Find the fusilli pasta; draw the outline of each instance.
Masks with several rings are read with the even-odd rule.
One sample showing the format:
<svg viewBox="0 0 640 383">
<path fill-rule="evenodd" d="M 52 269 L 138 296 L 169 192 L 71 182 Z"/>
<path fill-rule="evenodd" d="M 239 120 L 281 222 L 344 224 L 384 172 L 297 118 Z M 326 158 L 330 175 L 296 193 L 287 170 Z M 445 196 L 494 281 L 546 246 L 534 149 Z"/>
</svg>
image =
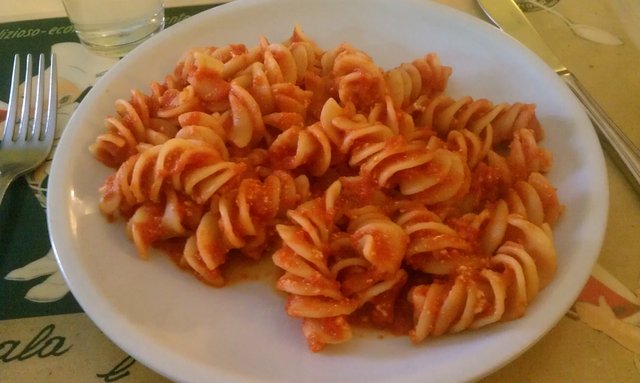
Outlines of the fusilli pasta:
<svg viewBox="0 0 640 383">
<path fill-rule="evenodd" d="M 149 94 L 134 88 L 129 100 L 116 100 L 114 115 L 105 118 L 105 130 L 89 148 L 97 159 L 114 170 L 101 187 L 100 209 L 107 218 L 127 220 L 126 231 L 141 257 L 148 258 L 150 246 L 162 248 L 171 242 L 176 263 L 210 285 L 222 287 L 228 257 L 241 256 L 257 259 L 267 255 L 281 272 L 275 287 L 287 296 L 286 313 L 302 320 L 302 330 L 312 351 L 351 339 L 353 324 L 364 323 L 409 335 L 415 344 L 429 337 L 476 328 L 521 317 L 538 292 L 552 281 L 557 266 L 552 229 L 564 211 L 555 189 L 546 176 L 553 164 L 551 153 L 538 144 L 545 136 L 532 103 L 494 103 L 486 99 L 454 98 L 445 93 L 452 71 L 434 52 L 388 70 L 381 69 L 368 54 L 346 43 L 324 51 L 296 27 L 288 40 L 275 44 L 262 36 L 254 48 L 235 43 L 220 47 L 199 47 L 188 50 L 162 82 L 151 82 Z"/>
</svg>

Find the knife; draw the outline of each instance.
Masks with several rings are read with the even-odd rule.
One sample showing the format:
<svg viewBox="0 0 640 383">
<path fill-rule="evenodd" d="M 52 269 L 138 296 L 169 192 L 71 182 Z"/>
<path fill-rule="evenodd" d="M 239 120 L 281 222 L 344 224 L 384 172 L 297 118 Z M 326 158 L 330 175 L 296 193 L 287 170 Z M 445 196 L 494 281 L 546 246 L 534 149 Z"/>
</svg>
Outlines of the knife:
<svg viewBox="0 0 640 383">
<path fill-rule="evenodd" d="M 516 3 L 512 0 L 476 0 L 484 12 L 496 26 L 521 42 L 545 61 L 561 78 L 572 91 L 583 105 L 587 114 L 595 127 L 602 145 L 627 178 L 636 192 L 640 193 L 640 151 L 616 124 L 611 120 L 579 81 L 562 63 L 546 44 Z"/>
</svg>

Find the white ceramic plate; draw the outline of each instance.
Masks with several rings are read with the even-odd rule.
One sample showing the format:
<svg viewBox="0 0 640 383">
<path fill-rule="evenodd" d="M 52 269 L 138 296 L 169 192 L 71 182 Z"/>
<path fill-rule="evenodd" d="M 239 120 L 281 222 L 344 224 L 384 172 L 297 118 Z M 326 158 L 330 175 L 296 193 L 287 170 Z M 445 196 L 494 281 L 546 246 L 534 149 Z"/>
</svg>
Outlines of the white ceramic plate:
<svg viewBox="0 0 640 383">
<path fill-rule="evenodd" d="M 55 253 L 74 296 L 94 322 L 116 344 L 145 365 L 174 380 L 193 382 L 428 382 L 461 381 L 479 378 L 508 363 L 542 337 L 566 312 L 584 284 L 599 252 L 606 223 L 608 194 L 603 155 L 587 117 L 558 78 L 538 58 L 489 24 L 440 5 L 423 0 L 384 1 L 380 0 L 321 1 L 281 0 L 238 0 L 186 20 L 152 38 L 121 61 L 103 77 L 81 104 L 65 131 L 55 157 L 49 183 L 48 222 Z M 534 102 L 547 135 L 544 145 L 554 153 L 556 162 L 550 177 L 567 209 L 555 231 L 559 259 L 557 276 L 530 307 L 524 318 L 478 331 L 429 340 L 415 347 L 407 337 L 358 336 L 352 341 L 316 354 L 309 352 L 298 322 L 284 314 L 284 301 L 267 282 L 242 282 L 220 290 L 207 287 L 185 272 L 180 272 L 165 256 L 156 256 L 146 262 L 140 260 L 125 234 L 124 223 L 109 224 L 98 211 L 98 188 L 110 171 L 92 158 L 87 149 L 102 130 L 102 117 L 113 113 L 115 98 L 128 98 L 131 87 L 147 91 L 151 80 L 162 80 L 188 47 L 238 42 L 254 46 L 262 34 L 274 42 L 288 38 L 296 22 L 325 50 L 345 41 L 368 52 L 382 67 L 389 68 L 432 51 L 438 53 L 442 62 L 453 67 L 449 93 L 454 96 L 486 97 L 496 102 Z"/>
</svg>

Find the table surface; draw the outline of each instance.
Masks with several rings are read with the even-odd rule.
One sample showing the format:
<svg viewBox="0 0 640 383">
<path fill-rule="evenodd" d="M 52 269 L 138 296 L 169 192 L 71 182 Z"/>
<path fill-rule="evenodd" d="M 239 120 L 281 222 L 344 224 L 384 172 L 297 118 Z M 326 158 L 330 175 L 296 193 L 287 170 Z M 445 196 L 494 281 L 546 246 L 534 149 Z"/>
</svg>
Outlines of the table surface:
<svg viewBox="0 0 640 383">
<path fill-rule="evenodd" d="M 127 355 L 101 333 L 79 307 L 64 284 L 47 241 L 42 190 L 32 193 L 27 183 L 21 180 L 13 184 L 0 211 L 0 382 L 106 381 L 162 382 L 166 380 Z M 571 311 L 545 336 L 529 350 L 503 368 L 484 378 L 483 382 L 524 381 L 533 382 L 563 382 L 570 381 L 593 382 L 610 381 L 623 382 L 640 381 L 640 279 L 640 248 L 636 244 L 640 219 L 640 199 L 611 160 L 606 157 L 610 192 L 608 225 L 600 256 L 582 297 L 586 315 L 580 316 Z M 636 145 L 640 144 L 640 3 L 635 0 L 551 0 L 554 9 L 576 22 L 600 27 L 620 37 L 624 43 L 616 46 L 596 43 L 576 36 L 561 19 L 548 12 L 530 11 L 527 16 L 553 50 Z M 56 0 L 2 0 L 0 6 L 0 52 L 4 51 L 15 35 L 8 33 L 19 24 L 6 24 L 18 20 L 68 24 L 61 3 Z M 473 0 L 438 0 L 440 2 L 486 20 Z M 190 5 L 212 5 L 212 1 L 173 0 L 165 2 L 169 9 Z M 31 236 L 41 236 L 39 241 L 24 243 L 16 229 L 27 226 Z M 0 58 L 0 71 L 9 73 L 8 58 Z M 187 8 L 186 14 L 175 14 L 176 21 L 201 8 Z M 0 100 L 6 100 L 5 89 L 0 89 Z M 8 251 L 21 255 L 7 260 Z"/>
</svg>

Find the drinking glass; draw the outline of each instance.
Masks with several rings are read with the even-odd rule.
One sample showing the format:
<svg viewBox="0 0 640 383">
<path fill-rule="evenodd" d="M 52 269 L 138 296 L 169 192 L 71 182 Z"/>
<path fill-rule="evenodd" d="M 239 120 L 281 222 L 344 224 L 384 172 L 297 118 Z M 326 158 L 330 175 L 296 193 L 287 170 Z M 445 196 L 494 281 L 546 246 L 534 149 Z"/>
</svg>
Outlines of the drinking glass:
<svg viewBox="0 0 640 383">
<path fill-rule="evenodd" d="M 101 55 L 113 57 L 121 57 L 152 35 L 164 29 L 164 7 L 163 0 L 62 0 L 64 7 L 81 43 L 92 51 Z"/>
</svg>

